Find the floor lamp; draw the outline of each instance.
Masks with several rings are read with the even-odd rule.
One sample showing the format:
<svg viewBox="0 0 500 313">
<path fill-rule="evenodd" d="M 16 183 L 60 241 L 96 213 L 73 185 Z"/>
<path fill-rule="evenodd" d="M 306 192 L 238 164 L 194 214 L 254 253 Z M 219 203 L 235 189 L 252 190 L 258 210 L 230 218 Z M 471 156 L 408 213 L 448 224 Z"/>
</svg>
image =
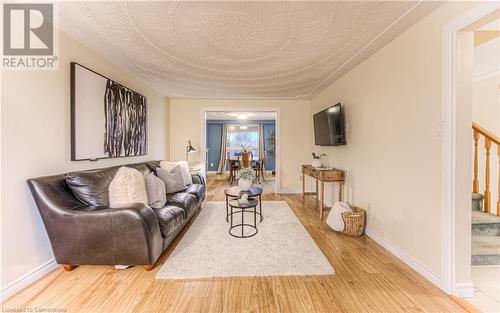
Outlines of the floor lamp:
<svg viewBox="0 0 500 313">
<path fill-rule="evenodd" d="M 188 158 L 189 154 L 197 151 L 196 150 L 193 146 L 192 147 L 191 140 L 188 140 L 188 144 L 186 148 L 186 160 L 189 164 Z"/>
</svg>

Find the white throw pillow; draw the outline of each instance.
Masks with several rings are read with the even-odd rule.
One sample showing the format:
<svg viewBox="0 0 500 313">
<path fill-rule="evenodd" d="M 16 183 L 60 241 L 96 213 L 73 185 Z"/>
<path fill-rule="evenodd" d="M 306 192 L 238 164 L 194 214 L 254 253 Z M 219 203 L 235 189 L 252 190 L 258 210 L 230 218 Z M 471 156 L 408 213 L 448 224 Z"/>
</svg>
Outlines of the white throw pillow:
<svg viewBox="0 0 500 313">
<path fill-rule="evenodd" d="M 160 167 L 156 169 L 157 174 L 159 179 L 160 179 L 165 183 L 166 194 L 176 193 L 177 192 L 186 190 L 186 186 L 183 179 L 180 165 L 176 165 L 170 172 L 165 169 Z"/>
<path fill-rule="evenodd" d="M 180 165 L 184 182 L 186 186 L 193 184 L 192 178 L 190 172 L 188 163 L 185 161 L 161 161 L 160 163 L 160 167 L 163 168 L 169 172 L 171 172 L 173 168 L 177 165 Z"/>
<path fill-rule="evenodd" d="M 128 205 L 134 203 L 141 203 L 148 204 L 148 199 L 144 177 L 138 170 L 123 166 L 122 165 L 115 175 L 108 188 L 109 194 L 109 199 L 110 207 L 114 208 Z"/>
<path fill-rule="evenodd" d="M 145 180 L 149 206 L 153 208 L 161 208 L 165 205 L 166 201 L 166 188 L 164 182 L 153 173 L 151 172 L 144 176 Z"/>
<path fill-rule="evenodd" d="M 161 161 L 160 163 L 160 167 L 170 172 L 177 164 L 177 162 L 171 161 Z"/>
<path fill-rule="evenodd" d="M 345 227 L 341 214 L 345 212 L 352 212 L 352 210 L 349 206 L 349 205 L 343 202 L 336 202 L 332 207 L 326 220 L 326 222 L 330 227 L 336 231 L 343 231 Z"/>
</svg>

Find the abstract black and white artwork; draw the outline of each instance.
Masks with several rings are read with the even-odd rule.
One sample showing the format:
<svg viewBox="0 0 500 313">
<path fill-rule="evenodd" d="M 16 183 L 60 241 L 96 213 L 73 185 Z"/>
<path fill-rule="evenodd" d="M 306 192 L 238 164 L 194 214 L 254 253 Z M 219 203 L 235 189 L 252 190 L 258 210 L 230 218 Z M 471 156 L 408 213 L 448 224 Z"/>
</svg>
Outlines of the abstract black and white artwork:
<svg viewBox="0 0 500 313">
<path fill-rule="evenodd" d="M 72 130 L 71 155 L 71 160 L 90 160 L 128 156 L 147 155 L 147 98 L 140 94 L 77 63 L 71 62 L 71 126 Z"/>
</svg>

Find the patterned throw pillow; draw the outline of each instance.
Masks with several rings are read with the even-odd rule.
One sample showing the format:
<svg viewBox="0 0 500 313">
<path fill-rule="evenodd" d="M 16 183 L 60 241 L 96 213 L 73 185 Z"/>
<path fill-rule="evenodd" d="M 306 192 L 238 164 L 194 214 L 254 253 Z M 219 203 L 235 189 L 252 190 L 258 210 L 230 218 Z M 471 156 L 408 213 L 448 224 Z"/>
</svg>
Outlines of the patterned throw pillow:
<svg viewBox="0 0 500 313">
<path fill-rule="evenodd" d="M 174 161 L 176 162 L 170 161 L 161 161 L 160 163 L 160 167 L 166 169 L 164 170 L 171 171 L 175 166 L 179 165 L 181 169 L 184 182 L 185 186 L 187 186 L 193 184 L 192 178 L 190 172 L 188 163 L 185 161 Z"/>
<path fill-rule="evenodd" d="M 186 190 L 186 185 L 185 185 L 180 165 L 177 165 L 169 171 L 161 167 L 156 169 L 158 177 L 164 182 L 167 194 L 175 193 Z"/>
<path fill-rule="evenodd" d="M 166 188 L 164 182 L 153 173 L 151 172 L 145 175 L 145 179 L 147 194 L 148 196 L 149 206 L 153 208 L 161 208 L 165 205 L 166 201 Z"/>
<path fill-rule="evenodd" d="M 114 208 L 129 205 L 133 203 L 139 203 L 148 204 L 148 199 L 144 177 L 138 170 L 129 167 L 121 166 L 108 187 L 110 207 Z"/>
</svg>

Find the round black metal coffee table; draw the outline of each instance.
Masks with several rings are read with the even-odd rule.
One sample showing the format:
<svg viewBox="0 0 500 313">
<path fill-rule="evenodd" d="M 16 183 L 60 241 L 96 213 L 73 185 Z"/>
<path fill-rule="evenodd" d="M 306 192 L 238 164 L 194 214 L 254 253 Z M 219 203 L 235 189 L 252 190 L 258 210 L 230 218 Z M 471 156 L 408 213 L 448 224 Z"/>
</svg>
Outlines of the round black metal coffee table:
<svg viewBox="0 0 500 313">
<path fill-rule="evenodd" d="M 263 190 L 262 188 L 256 186 L 252 186 L 248 191 L 242 191 L 238 186 L 234 186 L 224 190 L 225 195 L 226 199 L 226 222 L 229 222 L 229 206 L 228 202 L 232 199 L 236 199 L 240 198 L 243 193 L 247 193 L 249 200 L 258 197 L 259 212 L 256 213 L 260 216 L 260 221 L 263 222 L 262 206 L 262 202 L 261 198 Z"/>
<path fill-rule="evenodd" d="M 248 200 L 248 203 L 241 203 L 236 199 L 228 201 L 228 206 L 230 207 L 230 211 L 229 215 L 230 219 L 230 223 L 229 234 L 234 237 L 239 238 L 248 238 L 256 235 L 258 231 L 257 226 L 257 209 L 258 201 L 253 199 Z M 253 225 L 249 223 L 245 223 L 245 214 L 247 213 L 253 214 Z M 241 223 L 237 224 L 233 224 L 234 217 L 232 217 L 237 214 L 241 214 Z M 247 230 L 247 233 L 244 231 Z"/>
</svg>

